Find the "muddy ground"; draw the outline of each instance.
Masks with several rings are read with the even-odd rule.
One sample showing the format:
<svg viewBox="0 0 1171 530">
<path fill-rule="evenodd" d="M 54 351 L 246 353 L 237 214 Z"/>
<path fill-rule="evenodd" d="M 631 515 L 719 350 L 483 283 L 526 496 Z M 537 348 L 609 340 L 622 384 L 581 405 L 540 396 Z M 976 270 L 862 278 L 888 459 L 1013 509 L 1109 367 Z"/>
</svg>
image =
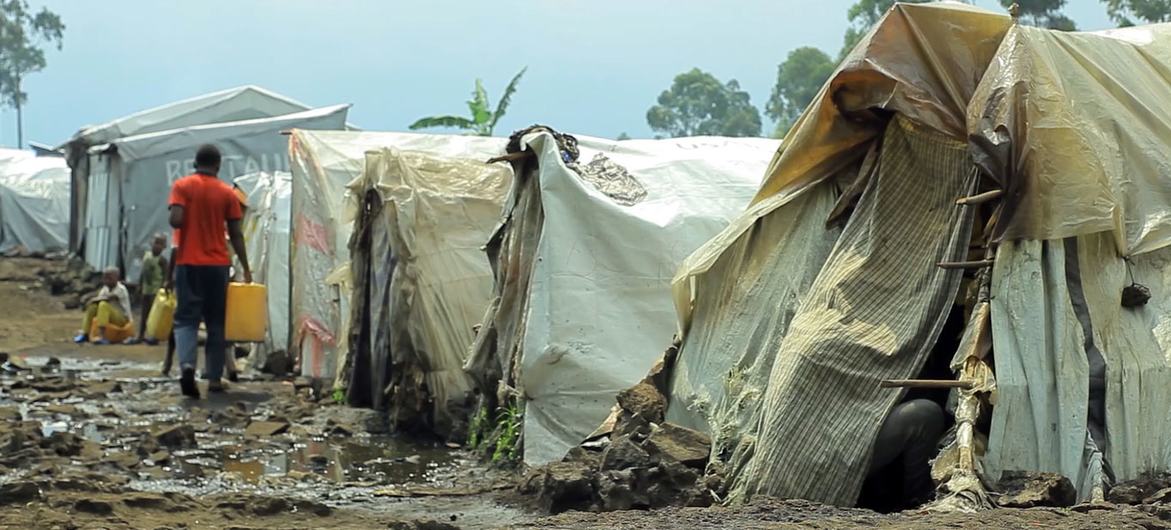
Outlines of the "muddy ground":
<svg viewBox="0 0 1171 530">
<path fill-rule="evenodd" d="M 8 354 L 10 365 L 0 369 L 0 528 L 176 528 L 413 528 L 446 529 L 497 528 L 537 517 L 509 500 L 515 472 L 493 469 L 464 451 L 439 444 L 398 439 L 386 432 L 386 422 L 376 413 L 314 400 L 306 381 L 247 377 L 224 393 L 193 400 L 179 397 L 175 381 L 158 374 L 164 347 L 73 345 L 69 339 L 80 327 L 80 312 L 64 310 L 64 298 L 50 297 L 39 283 L 39 270 L 61 263 L 29 259 L 0 259 L 0 353 Z"/>
<path fill-rule="evenodd" d="M 796 501 L 760 500 L 746 507 L 682 508 L 597 514 L 574 512 L 548 517 L 533 512 L 513 488 L 519 478 L 515 472 L 494 468 L 458 448 L 394 437 L 377 414 L 316 400 L 303 381 L 253 377 L 231 387 L 227 393 L 193 400 L 179 398 L 175 382 L 157 374 L 164 348 L 143 346 L 74 346 L 68 339 L 79 328 L 79 312 L 64 310 L 63 299 L 51 297 L 39 283 L 39 270 L 61 266 L 60 262 L 0 258 L 0 353 L 10 354 L 11 365 L 0 369 L 0 529 L 112 529 L 387 528 L 439 530 L 493 528 L 633 529 L 638 528 L 719 529 L 895 527 L 902 528 L 1171 528 L 1171 510 L 1160 505 L 1137 507 L 1106 506 L 1088 510 L 1039 509 L 990 511 L 977 515 L 905 513 L 887 516 Z"/>
</svg>

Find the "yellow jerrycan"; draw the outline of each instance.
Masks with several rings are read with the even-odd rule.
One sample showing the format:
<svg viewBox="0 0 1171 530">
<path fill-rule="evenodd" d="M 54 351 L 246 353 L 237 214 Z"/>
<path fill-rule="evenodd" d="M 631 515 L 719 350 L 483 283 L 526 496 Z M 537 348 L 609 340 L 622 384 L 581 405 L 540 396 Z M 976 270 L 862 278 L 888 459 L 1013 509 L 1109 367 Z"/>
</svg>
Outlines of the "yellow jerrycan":
<svg viewBox="0 0 1171 530">
<path fill-rule="evenodd" d="M 172 330 L 174 313 L 177 305 L 177 301 L 174 293 L 161 288 L 157 293 L 148 314 L 146 332 L 147 336 L 160 341 L 168 340 Z"/>
<path fill-rule="evenodd" d="M 254 283 L 249 284 L 232 282 L 228 287 L 226 303 L 225 337 L 228 342 L 264 342 L 267 323 L 267 305 L 266 286 Z"/>
</svg>

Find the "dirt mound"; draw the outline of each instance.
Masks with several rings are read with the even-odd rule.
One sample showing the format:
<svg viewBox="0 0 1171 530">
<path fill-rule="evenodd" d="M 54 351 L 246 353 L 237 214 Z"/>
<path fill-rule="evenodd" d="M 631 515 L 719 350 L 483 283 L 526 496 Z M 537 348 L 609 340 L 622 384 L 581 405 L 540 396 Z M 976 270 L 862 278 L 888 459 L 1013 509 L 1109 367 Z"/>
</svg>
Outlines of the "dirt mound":
<svg viewBox="0 0 1171 530">
<path fill-rule="evenodd" d="M 535 499 L 534 504 L 546 513 L 558 513 L 570 510 L 606 511 L 655 508 L 670 506 L 709 506 L 715 499 L 712 490 L 718 490 L 721 479 L 716 473 L 703 473 L 712 447 L 707 434 L 664 422 L 665 399 L 659 390 L 646 381 L 618 395 L 619 409 L 612 433 L 572 450 L 564 461 L 530 470 L 518 491 Z"/>
</svg>

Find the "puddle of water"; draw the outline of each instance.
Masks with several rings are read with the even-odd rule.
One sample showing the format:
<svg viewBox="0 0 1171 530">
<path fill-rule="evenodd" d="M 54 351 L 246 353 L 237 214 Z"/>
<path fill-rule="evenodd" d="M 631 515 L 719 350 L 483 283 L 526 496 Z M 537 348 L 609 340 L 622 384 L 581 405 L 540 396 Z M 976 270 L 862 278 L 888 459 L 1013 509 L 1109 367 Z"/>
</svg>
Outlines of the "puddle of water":
<svg viewBox="0 0 1171 530">
<path fill-rule="evenodd" d="M 104 443 L 106 440 L 106 436 L 100 432 L 98 425 L 93 423 L 86 423 L 82 428 L 80 434 L 83 438 L 93 442 Z"/>
<path fill-rule="evenodd" d="M 237 473 L 245 482 L 257 484 L 265 477 L 287 476 L 292 472 L 316 475 L 336 483 L 353 482 L 381 484 L 423 483 L 432 482 L 441 476 L 443 468 L 456 466 L 460 456 L 446 449 L 422 447 L 391 437 L 364 437 L 359 440 L 310 441 L 298 444 L 290 448 L 246 449 L 236 445 L 229 445 L 221 448 L 220 460 L 223 471 Z"/>
<path fill-rule="evenodd" d="M 42 422 L 41 426 L 42 436 L 47 438 L 58 432 L 67 432 L 69 429 L 69 423 L 62 421 L 55 422 Z"/>
</svg>

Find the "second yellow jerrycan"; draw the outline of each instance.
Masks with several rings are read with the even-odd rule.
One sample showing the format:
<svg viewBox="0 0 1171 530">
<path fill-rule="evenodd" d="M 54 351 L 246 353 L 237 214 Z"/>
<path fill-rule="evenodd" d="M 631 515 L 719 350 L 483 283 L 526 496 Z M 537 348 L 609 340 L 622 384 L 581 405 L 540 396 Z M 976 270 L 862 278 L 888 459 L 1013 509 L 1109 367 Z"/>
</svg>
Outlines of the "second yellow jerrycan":
<svg viewBox="0 0 1171 530">
<path fill-rule="evenodd" d="M 225 338 L 228 342 L 264 342 L 267 323 L 267 305 L 266 286 L 254 283 L 249 284 L 232 282 L 228 288 L 226 303 Z"/>
<path fill-rule="evenodd" d="M 148 314 L 146 332 L 146 336 L 160 341 L 168 340 L 173 326 L 173 319 L 177 301 L 174 293 L 161 288 L 157 293 Z"/>
</svg>

